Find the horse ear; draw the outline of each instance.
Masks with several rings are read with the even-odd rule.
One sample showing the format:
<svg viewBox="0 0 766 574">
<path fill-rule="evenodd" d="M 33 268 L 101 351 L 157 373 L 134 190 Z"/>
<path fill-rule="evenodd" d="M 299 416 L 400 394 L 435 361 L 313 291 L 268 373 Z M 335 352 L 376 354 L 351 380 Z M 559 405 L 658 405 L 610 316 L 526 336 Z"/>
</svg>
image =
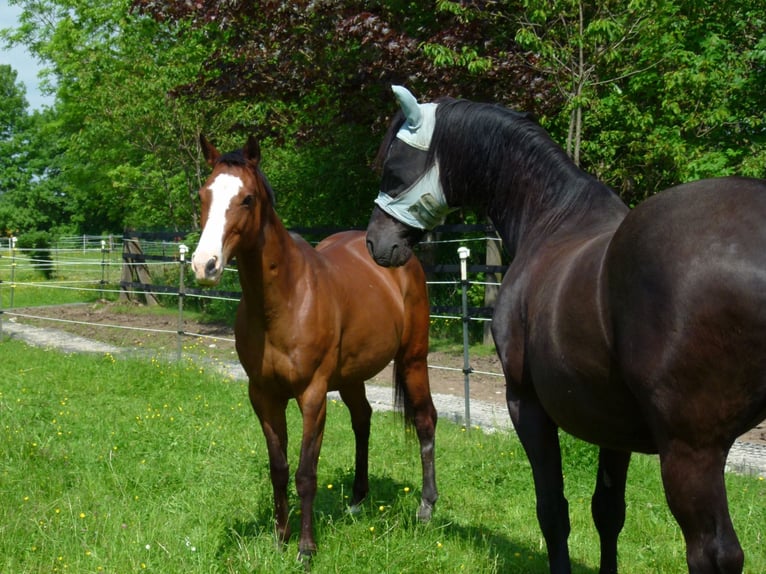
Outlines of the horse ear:
<svg viewBox="0 0 766 574">
<path fill-rule="evenodd" d="M 243 151 L 245 158 L 249 164 L 251 163 L 257 166 L 260 162 L 261 158 L 261 154 L 259 142 L 257 140 L 253 135 L 250 135 Z"/>
<path fill-rule="evenodd" d="M 211 167 L 213 167 L 220 156 L 220 152 L 206 139 L 204 135 L 200 134 L 200 142 L 201 148 L 207 164 Z"/>
<path fill-rule="evenodd" d="M 393 85 L 392 90 L 399 103 L 412 130 L 416 130 L 420 127 L 422 120 L 422 113 L 417 100 L 412 93 L 403 86 Z"/>
</svg>

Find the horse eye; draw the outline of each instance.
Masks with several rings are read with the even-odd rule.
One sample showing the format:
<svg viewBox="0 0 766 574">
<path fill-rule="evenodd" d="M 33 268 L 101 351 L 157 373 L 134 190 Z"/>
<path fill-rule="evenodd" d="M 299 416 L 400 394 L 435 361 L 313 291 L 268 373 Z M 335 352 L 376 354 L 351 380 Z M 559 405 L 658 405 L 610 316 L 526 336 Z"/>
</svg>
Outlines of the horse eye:
<svg viewBox="0 0 766 574">
<path fill-rule="evenodd" d="M 254 199 L 252 195 L 248 195 L 243 198 L 241 205 L 244 207 L 250 207 L 254 204 Z"/>
</svg>

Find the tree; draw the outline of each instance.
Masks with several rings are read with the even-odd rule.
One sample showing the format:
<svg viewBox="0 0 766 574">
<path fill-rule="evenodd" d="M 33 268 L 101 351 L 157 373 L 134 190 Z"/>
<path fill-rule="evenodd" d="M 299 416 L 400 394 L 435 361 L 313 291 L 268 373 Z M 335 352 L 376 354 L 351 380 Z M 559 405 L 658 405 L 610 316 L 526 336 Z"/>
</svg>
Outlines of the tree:
<svg viewBox="0 0 766 574">
<path fill-rule="evenodd" d="M 735 173 L 764 176 L 763 104 L 764 16 L 753 0 L 737 0 L 724 4 L 636 0 L 626 3 L 604 2 L 593 5 L 576 0 L 549 2 L 526 0 L 516 40 L 540 55 L 541 70 L 554 80 L 566 102 L 563 113 L 547 124 L 574 159 L 618 190 L 626 201 L 633 204 L 658 191 L 681 181 Z"/>
<path fill-rule="evenodd" d="M 197 36 L 182 26 L 164 27 L 147 18 L 131 16 L 127 2 L 116 1 L 93 4 L 76 0 L 45 0 L 25 3 L 15 40 L 34 48 L 39 56 L 48 62 L 57 84 L 56 127 L 59 135 L 66 144 L 57 162 L 60 167 L 51 178 L 73 207 L 73 222 L 83 232 L 117 231 L 126 226 L 187 228 L 195 217 L 191 190 L 199 187 L 200 177 L 196 134 L 202 122 L 199 111 L 188 102 L 167 97 L 171 88 L 192 78 L 196 73 L 201 45 Z"/>
<path fill-rule="evenodd" d="M 53 209 L 32 218 L 60 228 L 56 213 L 70 217 L 70 227 L 82 232 L 117 231 L 125 227 L 191 229 L 198 220 L 196 193 L 207 172 L 196 145 L 202 131 L 222 149 L 238 148 L 252 132 L 263 141 L 264 168 L 277 192 L 279 213 L 290 225 L 365 225 L 378 179 L 369 167 L 389 117 L 396 109 L 389 84 L 405 83 L 424 99 L 447 95 L 497 102 L 536 113 L 557 140 L 564 142 L 583 166 L 617 189 L 629 203 L 686 178 L 731 173 L 763 175 L 766 47 L 762 11 L 757 0 L 733 0 L 725 5 L 653 0 L 608 1 L 592 8 L 579 0 L 535 0 L 419 3 L 407 0 L 314 0 L 203 2 L 140 0 L 109 0 L 95 4 L 79 0 L 10 0 L 23 7 L 20 26 L 4 37 L 27 47 L 45 63 L 57 96 L 54 111 L 33 121 L 36 136 L 26 136 L 26 161 L 16 166 Z"/>
<path fill-rule="evenodd" d="M 25 218 L 17 209 L 20 197 L 24 189 L 29 185 L 31 178 L 25 166 L 28 154 L 26 138 L 28 134 L 29 118 L 27 112 L 27 103 L 23 84 L 17 82 L 17 73 L 10 65 L 0 65 L 0 231 L 5 235 L 15 234 L 25 223 Z"/>
<path fill-rule="evenodd" d="M 579 165 L 583 133 L 583 111 L 595 105 L 594 100 L 620 82 L 642 71 L 626 58 L 626 49 L 656 32 L 655 21 L 665 22 L 661 3 L 649 8 L 642 2 L 613 2 L 585 3 L 581 0 L 560 0 L 553 2 L 537 0 L 523 0 L 524 9 L 518 17 L 519 25 L 516 35 L 517 42 L 539 55 L 538 65 L 553 81 L 565 104 L 561 115 L 567 119 L 565 151 Z M 652 67 L 657 62 L 648 62 L 647 66 Z"/>
</svg>

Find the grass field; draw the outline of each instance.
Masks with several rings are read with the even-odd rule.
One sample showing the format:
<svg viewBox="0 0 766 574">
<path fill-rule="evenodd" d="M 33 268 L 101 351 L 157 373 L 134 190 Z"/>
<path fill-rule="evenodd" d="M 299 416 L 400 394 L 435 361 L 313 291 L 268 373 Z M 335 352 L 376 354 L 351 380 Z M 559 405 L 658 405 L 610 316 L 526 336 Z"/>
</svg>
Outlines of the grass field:
<svg viewBox="0 0 766 574">
<path fill-rule="evenodd" d="M 295 535 L 284 551 L 276 548 L 273 535 L 271 490 L 262 435 L 247 401 L 244 383 L 224 379 L 189 362 L 173 366 L 159 360 L 131 360 L 105 355 L 71 356 L 10 341 L 0 342 L 0 572 L 11 574 L 48 572 L 267 573 L 300 572 Z M 528 461 L 514 436 L 502 433 L 486 434 L 441 421 L 437 431 L 437 476 L 441 497 L 430 525 L 415 520 L 421 486 L 417 440 L 405 433 L 399 416 L 375 413 L 371 441 L 371 493 L 359 515 L 345 513 L 352 477 L 353 439 L 345 406 L 334 402 L 328 406 L 328 425 L 319 467 L 319 488 L 314 514 L 319 552 L 311 565 L 314 573 L 498 573 L 547 572 L 547 558 L 535 517 L 534 493 Z M 683 539 L 664 502 L 656 459 L 636 455 L 629 475 L 627 524 L 619 543 L 622 572 L 685 572 Z M 596 449 L 564 437 L 566 483 L 572 519 L 571 549 L 575 573 L 597 573 L 598 544 L 589 509 Z M 733 518 L 747 555 L 746 572 L 766 572 L 763 539 L 766 529 L 766 483 L 755 478 L 728 476 Z M 291 464 L 296 467 L 300 423 L 296 407 L 290 406 Z M 291 484 L 292 508 L 298 507 Z M 298 516 L 290 517 L 296 533 Z"/>
<path fill-rule="evenodd" d="M 28 250 L 17 250 L 12 254 L 7 250 L 0 251 L 0 304 L 2 308 L 74 303 L 113 297 L 111 293 L 120 277 L 120 258 L 118 253 L 103 254 L 97 250 L 82 251 L 74 250 L 51 251 L 53 256 L 50 262 L 42 262 L 36 258 L 35 252 Z M 49 271 L 53 277 L 46 278 L 43 270 Z M 99 284 L 102 280 L 106 282 L 103 286 Z"/>
</svg>

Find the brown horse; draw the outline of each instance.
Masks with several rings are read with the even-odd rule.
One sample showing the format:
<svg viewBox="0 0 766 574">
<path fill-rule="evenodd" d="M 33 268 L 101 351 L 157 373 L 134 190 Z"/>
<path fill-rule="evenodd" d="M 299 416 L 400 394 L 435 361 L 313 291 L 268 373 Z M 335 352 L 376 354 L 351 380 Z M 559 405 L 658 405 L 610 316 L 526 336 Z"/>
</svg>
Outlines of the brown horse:
<svg viewBox="0 0 766 574">
<path fill-rule="evenodd" d="M 601 447 L 592 513 L 601 541 L 601 573 L 617 571 L 617 538 L 625 520 L 625 486 L 631 451 L 659 453 L 666 498 L 686 540 L 688 571 L 695 573 L 740 573 L 744 558 L 729 515 L 724 480 L 725 460 L 735 438 L 766 417 L 766 181 L 733 177 L 688 183 L 658 194 L 631 211 L 609 188 L 579 169 L 530 117 L 496 106 L 452 99 L 421 105 L 403 88 L 394 88 L 404 112 L 394 119 L 380 153 L 384 159 L 382 189 L 368 227 L 368 248 L 379 264 L 397 266 L 408 260 L 413 245 L 452 208 L 465 205 L 485 209 L 514 259 L 503 281 L 493 317 L 493 333 L 507 383 L 507 403 L 514 426 L 530 460 L 536 489 L 538 518 L 547 545 L 551 572 L 571 572 L 567 544 L 570 526 L 563 484 L 558 428 Z"/>
<path fill-rule="evenodd" d="M 371 412 L 363 383 L 394 360 L 396 403 L 403 406 L 406 422 L 414 424 L 420 444 L 423 480 L 419 519 L 428 520 L 438 496 L 434 468 L 434 436 L 437 417 L 430 393 L 427 364 L 429 321 L 429 305 L 424 273 L 419 262 L 413 259 L 400 269 L 383 269 L 374 263 L 366 250 L 364 232 L 343 232 L 327 238 L 314 249 L 307 242 L 287 231 L 274 210 L 272 191 L 260 169 L 260 145 L 251 137 L 242 151 L 222 155 L 202 137 L 201 142 L 205 158 L 214 171 L 200 190 L 202 234 L 191 265 L 200 284 L 217 284 L 226 263 L 236 256 L 242 293 L 235 324 L 236 350 L 249 379 L 249 397 L 266 438 L 274 497 L 277 536 L 281 543 L 289 539 L 287 487 L 288 479 L 286 405 L 294 397 L 302 413 L 303 432 L 295 485 L 301 501 L 300 558 L 309 558 L 316 550 L 312 521 L 312 507 L 317 487 L 317 465 L 325 425 L 327 392 L 337 390 L 350 411 L 356 446 L 352 507 L 358 505 L 368 493 L 368 446 Z"/>
</svg>

